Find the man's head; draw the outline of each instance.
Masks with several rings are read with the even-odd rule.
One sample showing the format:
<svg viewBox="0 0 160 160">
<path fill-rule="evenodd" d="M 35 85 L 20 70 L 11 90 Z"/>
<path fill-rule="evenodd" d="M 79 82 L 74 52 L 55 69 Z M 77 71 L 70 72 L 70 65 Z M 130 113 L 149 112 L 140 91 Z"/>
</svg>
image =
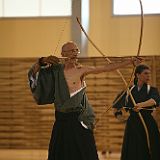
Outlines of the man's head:
<svg viewBox="0 0 160 160">
<path fill-rule="evenodd" d="M 150 68 L 146 65 L 142 64 L 137 66 L 135 71 L 135 75 L 138 81 L 140 81 L 144 83 L 148 83 L 150 79 Z"/>
<path fill-rule="evenodd" d="M 62 50 L 61 53 L 63 57 L 67 57 L 72 59 L 77 58 L 77 57 L 80 52 L 78 47 L 77 44 L 71 41 L 70 41 L 66 43 L 62 46 Z"/>
</svg>

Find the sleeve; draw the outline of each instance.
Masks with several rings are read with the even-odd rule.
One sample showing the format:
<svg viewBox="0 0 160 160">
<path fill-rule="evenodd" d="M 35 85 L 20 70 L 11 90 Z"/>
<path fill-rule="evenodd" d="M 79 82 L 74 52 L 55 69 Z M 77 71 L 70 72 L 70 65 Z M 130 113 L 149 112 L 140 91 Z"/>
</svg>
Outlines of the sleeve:
<svg viewBox="0 0 160 160">
<path fill-rule="evenodd" d="M 32 90 L 34 90 L 37 85 L 38 75 L 39 77 L 39 72 L 36 73 L 36 75 L 33 75 L 33 71 L 32 70 L 33 66 L 29 71 L 28 76 L 29 83 L 31 91 Z"/>
<path fill-rule="evenodd" d="M 28 75 L 29 83 L 31 91 L 35 100 L 36 100 L 36 103 L 40 105 L 49 104 L 53 103 L 54 101 L 55 81 L 54 75 L 52 67 L 46 68 L 41 68 L 39 72 L 38 72 L 35 77 L 33 74 L 33 67 L 29 70 Z"/>
<path fill-rule="evenodd" d="M 113 108 L 117 108 L 118 111 L 120 109 L 125 106 L 125 101 L 126 101 L 126 93 L 124 93 L 125 91 L 122 91 L 120 94 L 119 93 L 113 102 Z M 121 98 L 119 99 L 120 96 Z M 122 96 L 123 93 L 123 96 Z M 121 96 L 122 96 L 122 97 Z M 119 99 L 119 100 L 118 99 Z M 118 100 L 118 101 L 117 100 Z"/>
<path fill-rule="evenodd" d="M 159 106 L 160 104 L 160 96 L 157 88 L 153 87 L 152 86 L 149 94 L 149 98 L 151 98 L 155 100 L 156 104 L 156 106 Z"/>
</svg>

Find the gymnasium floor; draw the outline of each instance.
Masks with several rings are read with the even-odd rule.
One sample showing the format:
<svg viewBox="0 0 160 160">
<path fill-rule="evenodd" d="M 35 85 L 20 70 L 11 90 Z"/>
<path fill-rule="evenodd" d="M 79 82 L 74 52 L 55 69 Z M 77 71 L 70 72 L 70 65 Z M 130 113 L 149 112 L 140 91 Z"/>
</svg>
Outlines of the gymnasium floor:
<svg viewBox="0 0 160 160">
<path fill-rule="evenodd" d="M 47 150 L 18 150 L 14 149 L 10 150 L 2 149 L 0 151 L 0 160 L 47 160 Z M 102 160 L 120 160 L 120 154 L 116 153 L 112 154 L 107 154 L 107 153 L 103 155 L 99 152 L 98 151 L 99 157 L 99 159 Z"/>
</svg>

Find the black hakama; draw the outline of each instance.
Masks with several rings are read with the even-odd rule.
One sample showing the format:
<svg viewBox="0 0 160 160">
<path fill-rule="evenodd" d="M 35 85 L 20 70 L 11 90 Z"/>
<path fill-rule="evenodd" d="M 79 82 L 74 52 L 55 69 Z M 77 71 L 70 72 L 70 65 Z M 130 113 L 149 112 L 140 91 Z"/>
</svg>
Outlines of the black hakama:
<svg viewBox="0 0 160 160">
<path fill-rule="evenodd" d="M 54 124 L 50 142 L 49 149 L 48 160 L 98 160 L 98 157 L 96 149 L 95 142 L 93 135 L 93 131 L 89 129 L 84 128 L 78 120 L 79 113 L 65 113 L 57 112 L 55 113 L 56 119 L 55 124 Z"/>
</svg>

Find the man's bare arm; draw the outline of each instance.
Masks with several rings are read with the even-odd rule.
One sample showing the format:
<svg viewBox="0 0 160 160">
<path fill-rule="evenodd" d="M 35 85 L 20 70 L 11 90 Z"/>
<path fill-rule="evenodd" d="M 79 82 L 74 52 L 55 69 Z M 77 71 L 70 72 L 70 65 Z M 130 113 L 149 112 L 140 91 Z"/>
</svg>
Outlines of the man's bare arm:
<svg viewBox="0 0 160 160">
<path fill-rule="evenodd" d="M 107 65 L 98 67 L 92 67 L 94 66 L 89 67 L 85 67 L 84 69 L 84 73 L 83 76 L 85 76 L 89 74 L 96 74 L 104 72 L 108 72 L 113 71 L 117 69 L 121 68 L 130 64 L 132 64 L 136 65 L 140 63 L 141 63 L 142 59 L 132 58 L 131 59 L 125 60 L 121 62 L 111 63 Z"/>
<path fill-rule="evenodd" d="M 137 107 L 140 108 L 145 108 L 156 105 L 156 101 L 155 100 L 151 98 L 151 99 L 148 100 L 143 102 L 137 103 Z"/>
</svg>

